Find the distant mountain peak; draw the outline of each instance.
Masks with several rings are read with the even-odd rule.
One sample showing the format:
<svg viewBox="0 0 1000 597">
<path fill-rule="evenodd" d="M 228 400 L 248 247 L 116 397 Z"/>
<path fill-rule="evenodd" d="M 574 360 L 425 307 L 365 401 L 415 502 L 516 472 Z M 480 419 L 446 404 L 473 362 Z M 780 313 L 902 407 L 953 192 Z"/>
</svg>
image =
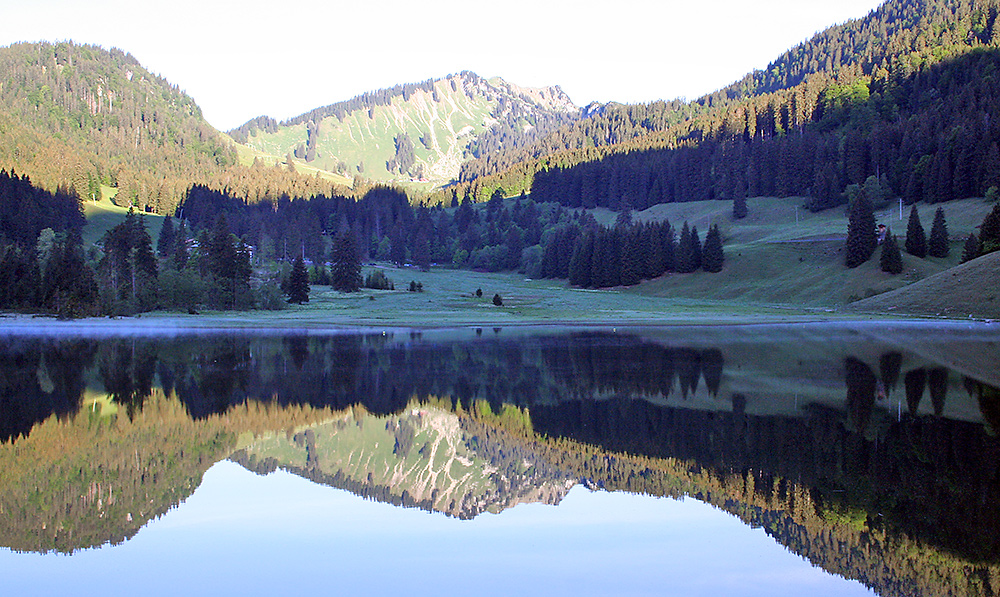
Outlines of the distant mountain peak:
<svg viewBox="0 0 1000 597">
<path fill-rule="evenodd" d="M 268 117 L 258 117 L 229 132 L 232 139 L 254 151 L 272 158 L 286 156 L 308 162 L 310 167 L 347 176 L 359 175 L 370 179 L 400 183 L 410 182 L 438 186 L 457 179 L 462 163 L 500 149 L 523 146 L 560 127 L 581 118 L 582 112 L 559 86 L 525 87 L 511 83 L 500 77 L 487 79 L 468 70 L 442 77 L 369 92 L 312 110 L 279 123 Z"/>
</svg>

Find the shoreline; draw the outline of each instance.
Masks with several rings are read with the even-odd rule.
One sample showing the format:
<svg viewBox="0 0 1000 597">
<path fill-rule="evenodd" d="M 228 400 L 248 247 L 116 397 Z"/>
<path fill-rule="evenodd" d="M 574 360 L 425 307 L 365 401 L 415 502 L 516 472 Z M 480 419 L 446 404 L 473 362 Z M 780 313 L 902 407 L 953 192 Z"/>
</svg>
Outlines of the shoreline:
<svg viewBox="0 0 1000 597">
<path fill-rule="evenodd" d="M 726 314 L 714 310 L 703 315 L 684 313 L 663 313 L 657 318 L 645 313 L 640 316 L 572 318 L 566 317 L 547 319 L 515 316 L 474 319 L 460 317 L 443 317 L 435 322 L 414 318 L 359 318 L 325 317 L 319 314 L 289 313 L 285 318 L 272 312 L 213 312 L 197 315 L 157 312 L 128 317 L 97 317 L 63 320 L 48 315 L 0 313 L 0 336 L 171 336 L 237 333 L 260 335 L 330 335 L 364 333 L 412 332 L 514 328 L 518 329 L 573 328 L 711 328 L 763 326 L 856 327 L 862 328 L 885 327 L 971 329 L 1000 333 L 1000 321 L 976 318 L 966 319 L 903 314 L 848 313 L 841 312 L 819 314 L 805 312 L 752 314 L 737 312 Z"/>
</svg>

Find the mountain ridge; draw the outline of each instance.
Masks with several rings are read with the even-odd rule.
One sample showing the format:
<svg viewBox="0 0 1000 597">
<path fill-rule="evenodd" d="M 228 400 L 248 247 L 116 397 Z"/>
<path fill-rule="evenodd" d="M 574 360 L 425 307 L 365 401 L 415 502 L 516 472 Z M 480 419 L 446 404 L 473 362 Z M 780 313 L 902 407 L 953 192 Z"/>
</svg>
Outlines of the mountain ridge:
<svg viewBox="0 0 1000 597">
<path fill-rule="evenodd" d="M 265 155 L 300 159 L 323 170 L 349 176 L 358 175 L 376 180 L 408 183 L 421 182 L 442 186 L 457 178 L 462 163 L 468 158 L 484 156 L 505 147 L 522 147 L 561 125 L 580 119 L 584 113 L 558 85 L 543 87 L 523 87 L 498 77 L 486 79 L 468 70 L 456 74 L 364 93 L 349 99 L 317 108 L 280 122 L 269 116 L 257 117 L 227 132 L 235 141 Z"/>
</svg>

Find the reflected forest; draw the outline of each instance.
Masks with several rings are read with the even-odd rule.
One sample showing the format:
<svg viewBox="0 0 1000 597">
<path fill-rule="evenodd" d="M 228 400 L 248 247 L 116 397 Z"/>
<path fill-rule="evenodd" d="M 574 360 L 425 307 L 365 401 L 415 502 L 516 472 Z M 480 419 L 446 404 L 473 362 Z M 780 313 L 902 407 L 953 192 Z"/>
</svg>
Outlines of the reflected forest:
<svg viewBox="0 0 1000 597">
<path fill-rule="evenodd" d="M 945 358 L 853 336 L 835 341 L 734 339 L 710 330 L 585 330 L 563 333 L 475 327 L 451 332 L 308 335 L 213 335 L 87 338 L 6 337 L 0 352 L 0 543 L 17 551 L 66 552 L 128 540 L 144 525 L 189 497 L 210 465 L 228 458 L 261 475 L 280 469 L 372 499 L 468 519 L 530 501 L 557 503 L 572 486 L 698 499 L 723 509 L 826 570 L 862 582 L 885 596 L 945 592 L 991 595 L 1000 588 L 1000 442 L 1000 399 L 995 370 L 977 376 L 973 355 L 995 356 L 996 346 L 964 345 Z M 387 474 L 400 461 L 413 471 L 445 471 L 432 486 L 418 473 L 394 480 Z"/>
</svg>

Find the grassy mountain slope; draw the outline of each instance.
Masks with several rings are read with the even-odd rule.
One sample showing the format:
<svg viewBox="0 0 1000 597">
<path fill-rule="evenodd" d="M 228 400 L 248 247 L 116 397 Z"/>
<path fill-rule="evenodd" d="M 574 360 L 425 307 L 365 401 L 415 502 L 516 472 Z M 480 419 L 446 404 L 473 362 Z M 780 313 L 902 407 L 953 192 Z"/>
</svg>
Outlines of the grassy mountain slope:
<svg viewBox="0 0 1000 597">
<path fill-rule="evenodd" d="M 499 79 L 486 80 L 472 73 L 465 72 L 440 79 L 369 93 L 349 101 L 324 107 L 279 124 L 265 118 L 257 119 L 231 132 L 234 138 L 256 151 L 273 156 L 293 155 L 304 159 L 314 168 L 350 176 L 357 174 L 375 180 L 413 182 L 425 181 L 434 187 L 457 178 L 462 162 L 471 155 L 504 145 L 518 146 L 555 127 L 575 119 L 580 111 L 558 87 L 534 89 L 519 87 Z M 412 144 L 412 161 L 401 168 L 392 168 L 388 165 L 399 156 L 397 139 L 404 134 Z"/>
<path fill-rule="evenodd" d="M 866 312 L 900 313 L 960 317 L 966 315 L 972 317 L 1000 319 L 1000 253 L 994 252 L 941 272 L 908 286 L 853 303 L 850 309 Z"/>
<path fill-rule="evenodd" d="M 943 259 L 930 258 L 918 259 L 903 252 L 904 272 L 895 276 L 879 271 L 878 254 L 854 270 L 844 267 L 844 244 L 846 236 L 846 217 L 841 209 L 813 213 L 801 208 L 802 198 L 757 198 L 748 200 L 749 213 L 746 219 L 732 220 L 729 202 L 708 201 L 657 205 L 637 215 L 639 220 L 659 220 L 666 218 L 678 228 L 685 220 L 697 226 L 702 239 L 710 223 L 720 225 L 726 257 L 725 268 L 719 273 L 672 274 L 642 283 L 629 292 L 672 298 L 712 299 L 753 303 L 796 305 L 817 308 L 836 309 L 854 301 L 906 286 L 957 265 L 961 255 L 963 239 L 979 225 L 991 206 L 980 199 L 953 201 L 944 205 L 950 236 L 950 257 Z M 907 211 L 900 220 L 898 208 L 890 206 L 877 212 L 877 221 L 888 225 L 903 243 Z M 601 210 L 598 215 L 609 223 L 614 216 L 611 211 Z M 932 212 L 930 207 L 918 204 L 926 222 Z"/>
<path fill-rule="evenodd" d="M 564 475 L 555 475 L 547 464 L 526 452 L 514 452 L 503 458 L 488 458 L 479 453 L 477 439 L 463 429 L 461 417 L 440 407 L 414 404 L 402 414 L 383 418 L 366 416 L 356 419 L 349 412 L 341 419 L 314 425 L 290 437 L 285 434 L 275 434 L 257 438 L 233 459 L 252 470 L 265 471 L 278 466 L 317 482 L 345 488 L 374 499 L 424 508 L 462 518 L 471 518 L 485 511 L 497 512 L 523 502 L 544 501 L 548 503 L 558 502 L 575 482 Z"/>
</svg>

